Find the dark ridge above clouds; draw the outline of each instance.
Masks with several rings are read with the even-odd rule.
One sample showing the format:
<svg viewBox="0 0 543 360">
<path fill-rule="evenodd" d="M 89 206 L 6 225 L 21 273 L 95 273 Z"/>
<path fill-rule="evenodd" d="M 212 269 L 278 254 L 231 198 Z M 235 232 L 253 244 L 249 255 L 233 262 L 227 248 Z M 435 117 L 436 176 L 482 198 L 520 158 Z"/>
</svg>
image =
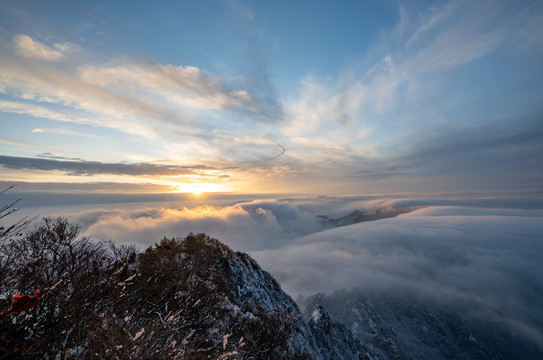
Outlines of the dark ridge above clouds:
<svg viewBox="0 0 543 360">
<path fill-rule="evenodd" d="M 373 221 L 396 216 L 403 212 L 392 208 L 379 208 L 374 211 L 376 212 L 369 213 L 364 210 L 357 209 L 345 216 L 337 218 L 332 218 L 322 215 L 318 215 L 316 219 L 322 229 L 328 229 L 338 227 L 351 225 L 362 222 Z"/>
</svg>

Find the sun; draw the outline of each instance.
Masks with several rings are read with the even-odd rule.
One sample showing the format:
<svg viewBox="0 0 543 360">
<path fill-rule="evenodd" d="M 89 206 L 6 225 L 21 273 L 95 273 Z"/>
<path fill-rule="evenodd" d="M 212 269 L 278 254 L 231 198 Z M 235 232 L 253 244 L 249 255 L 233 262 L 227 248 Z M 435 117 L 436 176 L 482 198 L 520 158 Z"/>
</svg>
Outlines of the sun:
<svg viewBox="0 0 543 360">
<path fill-rule="evenodd" d="M 200 190 L 192 190 L 192 193 L 196 196 L 198 196 L 202 194 L 202 191 Z"/>
</svg>

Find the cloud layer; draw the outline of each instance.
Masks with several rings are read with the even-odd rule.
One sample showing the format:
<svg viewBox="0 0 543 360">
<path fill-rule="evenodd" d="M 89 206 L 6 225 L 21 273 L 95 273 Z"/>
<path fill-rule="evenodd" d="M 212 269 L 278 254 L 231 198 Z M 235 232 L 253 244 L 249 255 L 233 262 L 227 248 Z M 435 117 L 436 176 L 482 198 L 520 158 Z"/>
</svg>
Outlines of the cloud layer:
<svg viewBox="0 0 543 360">
<path fill-rule="evenodd" d="M 543 252 L 543 246 L 541 236 L 543 211 L 527 215 L 521 212 L 492 212 L 479 211 L 475 217 L 471 208 L 444 209 L 427 209 L 390 219 L 350 226 L 308 236 L 281 250 L 265 251 L 255 254 L 256 258 L 273 272 L 277 272 L 284 287 L 292 292 L 310 293 L 319 288 L 329 292 L 342 287 L 354 286 L 371 291 L 410 291 L 428 297 L 468 307 L 468 312 L 489 318 L 515 328 L 537 341 L 543 339 L 543 310 L 539 300 L 543 294 L 543 271 L 539 263 Z"/>
<path fill-rule="evenodd" d="M 246 251 L 277 278 L 285 290 L 293 296 L 355 288 L 376 292 L 410 292 L 455 306 L 472 315 L 486 318 L 518 331 L 535 340 L 543 339 L 543 308 L 540 303 L 543 292 L 543 270 L 539 264 L 543 255 L 543 200 L 534 198 L 419 199 L 356 198 L 315 198 L 243 201 L 233 205 L 170 208 L 136 207 L 133 211 L 119 206 L 115 209 L 98 209 L 71 215 L 75 221 L 85 224 L 87 234 L 120 242 L 149 245 L 165 236 L 183 236 L 189 232 L 205 232 L 218 238 L 237 250 Z M 396 217 L 366 222 L 320 232 L 315 215 L 344 216 L 357 207 L 371 213 L 384 208 L 404 212 Z"/>
<path fill-rule="evenodd" d="M 184 166 L 169 164 L 131 163 L 104 163 L 93 161 L 87 161 L 75 158 L 69 159 L 56 157 L 48 158 L 51 156 L 42 155 L 42 158 L 29 158 L 5 156 L 0 156 L 0 165 L 8 169 L 23 169 L 47 171 L 52 171 L 56 170 L 64 172 L 69 175 L 78 176 L 91 176 L 101 174 L 127 175 L 131 176 L 146 175 L 169 175 L 173 176 L 186 175 L 204 175 L 205 170 L 214 170 L 213 168 L 204 165 Z"/>
</svg>

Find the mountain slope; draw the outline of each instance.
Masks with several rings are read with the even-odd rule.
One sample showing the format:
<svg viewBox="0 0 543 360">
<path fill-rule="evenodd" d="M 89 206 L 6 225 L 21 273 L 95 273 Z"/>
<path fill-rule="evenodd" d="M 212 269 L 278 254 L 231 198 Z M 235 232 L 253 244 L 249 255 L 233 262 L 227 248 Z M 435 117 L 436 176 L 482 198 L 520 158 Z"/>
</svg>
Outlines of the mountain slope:
<svg viewBox="0 0 543 360">
<path fill-rule="evenodd" d="M 318 294 L 304 300 L 306 317 L 313 317 L 315 306 L 321 306 L 328 310 L 331 315 L 354 333 L 363 344 L 379 359 L 425 359 L 429 360 L 442 359 L 543 359 L 543 351 L 529 341 L 510 332 L 504 327 L 490 321 L 476 318 L 429 300 L 422 300 L 407 294 L 398 295 L 369 293 L 358 290 L 351 291 L 339 291 L 331 295 Z"/>
<path fill-rule="evenodd" d="M 543 358 L 541 349 L 489 322 L 477 321 L 447 307 L 406 295 L 378 295 L 357 291 L 312 296 L 304 301 L 307 323 L 295 302 L 283 292 L 277 281 L 246 254 L 233 251 L 217 240 L 202 234 L 190 234 L 184 238 L 165 238 L 140 254 L 134 248 L 97 243 L 78 237 L 78 228 L 61 219 L 47 223 L 22 238 L 0 244 L 0 314 L 0 359 L 317 359 L 373 360 L 398 359 L 532 359 Z M 23 306 L 22 299 L 32 300 L 32 306 Z M 19 303 L 12 303 L 13 294 Z"/>
<path fill-rule="evenodd" d="M 374 360 L 379 359 L 370 354 L 375 353 L 373 348 L 367 349 L 357 337 L 344 325 L 333 320 L 328 312 L 322 306 L 318 305 L 313 311 L 309 320 L 308 324 L 317 344 L 320 355 L 326 359 L 353 359 Z"/>
<path fill-rule="evenodd" d="M 246 254 L 232 251 L 222 243 L 203 234 L 190 234 L 183 239 L 164 239 L 140 255 L 127 248 L 104 249 L 86 239 L 76 239 L 77 229 L 64 222 L 48 224 L 14 245 L 20 256 L 0 285 L 24 293 L 36 288 L 42 290 L 38 304 L 33 308 L 0 321 L 0 359 L 56 358 L 65 359 L 307 359 L 336 359 L 328 349 L 330 344 L 339 349 L 352 349 L 356 355 L 359 343 L 345 336 L 319 343 L 324 338 L 313 322 L 311 328 L 305 321 L 296 303 L 282 291 L 277 281 Z M 1 310 L 10 306 L 7 300 L 0 301 Z M 360 359 L 346 354 L 344 359 Z M 21 266 L 25 266 L 28 271 L 20 272 Z M 350 344 L 341 343 L 348 338 Z"/>
</svg>

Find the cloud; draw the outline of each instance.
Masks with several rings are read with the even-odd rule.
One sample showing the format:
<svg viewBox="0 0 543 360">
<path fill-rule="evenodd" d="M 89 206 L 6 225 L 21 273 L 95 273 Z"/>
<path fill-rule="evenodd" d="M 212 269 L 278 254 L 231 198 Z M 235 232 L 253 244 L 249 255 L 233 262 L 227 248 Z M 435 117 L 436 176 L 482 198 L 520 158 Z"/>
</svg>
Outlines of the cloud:
<svg viewBox="0 0 543 360">
<path fill-rule="evenodd" d="M 147 63 L 127 58 L 119 59 L 103 65 L 90 64 L 73 67 L 60 68 L 30 60 L 11 57 L 7 54 L 0 54 L 0 80 L 3 92 L 10 98 L 0 101 L 0 111 L 8 113 L 21 114 L 49 120 L 83 124 L 113 129 L 129 134 L 135 134 L 164 148 L 168 152 L 176 155 L 183 154 L 185 160 L 196 161 L 203 159 L 210 161 L 263 161 L 271 159 L 283 150 L 268 127 L 270 123 L 279 119 L 277 102 L 270 102 L 260 91 L 258 86 L 249 86 L 245 79 L 221 78 L 197 67 L 155 63 Z"/>
<path fill-rule="evenodd" d="M 458 10 L 459 2 L 451 2 L 447 3 L 440 4 L 436 6 L 432 6 L 421 16 L 420 23 L 415 31 L 408 40 L 406 44 L 407 47 L 418 40 L 422 35 L 428 32 L 433 29 L 446 18 L 450 16 L 453 13 Z"/>
<path fill-rule="evenodd" d="M 135 133 L 147 138 L 156 136 L 155 126 L 147 124 L 142 120 L 147 118 L 164 119 L 164 115 L 160 111 L 135 102 L 122 96 L 96 86 L 91 85 L 81 81 L 70 74 L 47 65 L 30 62 L 16 60 L 0 55 L 0 76 L 7 92 L 15 96 L 33 102 L 9 101 L 2 103 L 3 111 L 27 114 L 59 121 L 85 123 L 110 128 L 114 128 L 130 134 Z M 51 104 L 58 105 L 59 111 L 51 110 Z M 34 102 L 46 103 L 47 106 L 38 105 Z"/>
<path fill-rule="evenodd" d="M 435 176 L 456 175 L 458 183 L 464 181 L 462 173 L 470 172 L 470 182 L 475 182 L 477 178 L 488 178 L 487 187 L 494 187 L 497 183 L 510 184 L 507 186 L 527 187 L 532 186 L 543 178 L 543 173 L 538 165 L 543 154 L 543 122 L 541 118 L 543 114 L 539 113 L 532 116 L 506 120 L 482 125 L 459 127 L 447 127 L 439 130 L 429 131 L 421 137 L 420 143 L 413 146 L 410 151 L 396 159 L 396 165 L 416 168 L 419 174 Z"/>
<path fill-rule="evenodd" d="M 254 19 L 254 15 L 252 11 L 246 7 L 240 2 L 235 0 L 227 0 L 226 3 L 236 15 L 237 15 L 244 18 L 249 21 L 253 21 Z"/>
<path fill-rule="evenodd" d="M 81 65 L 72 73 L 45 65 L 32 62 L 21 62 L 2 55 L 0 62 L 3 66 L 0 75 L 3 83 L 4 91 L 25 99 L 54 104 L 62 104 L 72 110 L 83 110 L 93 114 L 92 119 L 101 116 L 109 121 L 114 120 L 113 127 L 128 131 L 130 127 L 122 119 L 142 117 L 147 120 L 164 122 L 182 129 L 182 125 L 188 125 L 198 111 L 216 112 L 220 110 L 225 110 L 249 116 L 254 120 L 264 119 L 274 120 L 277 110 L 269 107 L 266 100 L 242 88 L 243 83 L 228 85 L 226 81 L 193 66 L 177 66 L 166 64 L 151 64 L 125 59 L 114 64 L 101 66 L 91 65 Z M 10 107 L 19 113 L 16 103 L 12 101 L 5 104 L 5 111 L 10 111 Z M 107 121 L 94 120 L 97 125 L 110 127 Z M 207 129 L 207 121 L 201 121 L 201 127 Z M 57 119 L 58 115 L 48 115 L 47 118 Z M 24 106 L 28 109 L 29 105 L 19 104 L 19 108 Z M 201 120 L 207 119 L 204 115 Z M 191 122 L 191 126 L 197 125 Z"/>
<path fill-rule="evenodd" d="M 106 210 L 99 210 L 92 212 L 85 212 L 78 216 L 78 221 L 87 222 L 90 216 L 94 223 L 87 226 L 87 233 L 99 238 L 110 238 L 117 242 L 135 243 L 141 246 L 149 246 L 164 236 L 177 236 L 191 232 L 204 232 L 225 238 L 237 245 L 238 249 L 258 247 L 263 246 L 263 243 L 273 241 L 269 233 L 274 234 L 279 232 L 277 225 L 267 219 L 264 213 L 260 222 L 255 221 L 240 207 L 215 208 L 211 207 L 197 207 L 192 209 L 183 208 L 179 209 L 157 208 L 141 209 L 129 212 Z M 283 240 L 278 237 L 277 242 Z M 95 213 L 100 215 L 95 217 Z"/>
<path fill-rule="evenodd" d="M 439 164 L 431 174 L 436 175 L 447 166 L 444 158 L 450 157 L 460 160 L 451 164 L 449 173 L 463 166 L 468 171 L 474 171 L 471 184 L 476 183 L 481 174 L 477 173 L 481 162 L 497 174 L 504 163 L 499 161 L 500 156 L 511 157 L 507 164 L 517 163 L 519 172 L 533 167 L 534 160 L 541 155 L 536 143 L 539 138 L 540 120 L 520 119 L 522 113 L 541 118 L 541 107 L 534 103 L 516 111 L 515 116 L 506 105 L 513 102 L 510 92 L 500 101 L 486 89 L 484 81 L 459 85 L 478 89 L 477 94 L 483 101 L 455 93 L 459 74 L 469 74 L 482 63 L 493 70 L 493 79 L 503 90 L 513 86 L 507 74 L 520 73 L 520 69 L 510 68 L 503 70 L 504 63 L 489 55 L 500 50 L 519 61 L 522 56 L 533 57 L 538 56 L 531 39 L 522 39 L 520 33 L 541 33 L 534 28 L 533 19 L 540 17 L 543 12 L 541 6 L 526 4 L 512 7 L 504 1 L 490 2 L 459 1 L 434 4 L 418 14 L 408 14 L 402 9 L 402 32 L 395 31 L 382 37 L 379 47 L 369 52 L 366 59 L 344 66 L 335 82 L 331 78 L 310 74 L 301 80 L 298 96 L 287 100 L 285 107 L 289 123 L 280 129 L 290 142 L 285 142 L 289 155 L 298 160 L 316 164 L 334 160 L 340 170 L 333 172 L 345 180 L 356 178 L 373 182 L 388 178 L 408 179 L 416 176 L 418 169 L 426 167 L 425 161 L 429 156 Z M 463 163 L 456 155 L 483 147 L 485 155 L 466 157 Z M 439 147 L 439 143 L 452 145 L 445 150 L 432 153 L 432 146 Z M 532 43 L 528 46 L 513 55 L 509 51 L 521 47 L 520 43 Z M 416 159 L 423 152 L 428 157 Z M 509 111 L 498 111 L 502 106 Z M 518 141 L 514 147 L 509 141 Z M 387 171 L 390 167 L 398 170 Z"/>
<path fill-rule="evenodd" d="M 182 175 L 198 175 L 214 169 L 204 165 L 183 166 L 171 164 L 135 163 L 105 163 L 94 161 L 87 161 L 79 159 L 72 159 L 68 160 L 64 158 L 28 158 L 22 157 L 0 156 L 0 165 L 8 169 L 20 169 L 50 171 L 57 170 L 73 176 L 92 176 L 100 174 L 129 175 L 129 176 L 152 175 L 158 176 L 165 175 L 175 176 Z"/>
<path fill-rule="evenodd" d="M 0 144 L 5 144 L 20 147 L 35 148 L 39 149 L 43 149 L 47 148 L 47 147 L 24 143 L 10 140 L 0 138 Z"/>
<path fill-rule="evenodd" d="M 273 64 L 271 60 L 278 49 L 278 39 L 274 37 L 268 38 L 262 28 L 256 27 L 255 17 L 252 11 L 242 3 L 236 0 L 228 1 L 225 3 L 230 9 L 232 14 L 235 19 L 241 33 L 244 44 L 245 60 L 243 65 L 244 69 L 244 73 L 242 82 L 252 95 L 255 103 L 258 104 L 257 113 L 261 113 L 266 116 L 261 116 L 264 121 L 275 124 L 282 122 L 285 114 L 281 100 L 281 96 L 277 91 L 273 77 Z"/>
<path fill-rule="evenodd" d="M 137 183 L 97 182 L 86 182 L 82 183 L 70 182 L 25 182 L 17 181 L 17 186 L 14 191 L 18 197 L 24 198 L 25 206 L 31 207 L 36 206 L 54 206 L 74 204 L 88 204 L 100 198 L 98 203 L 117 202 L 141 202 L 148 201 L 148 197 L 156 198 L 158 193 L 167 194 L 163 201 L 168 201 L 169 194 L 174 188 L 169 185 L 152 184 L 143 182 Z M 0 188 L 7 188 L 15 182 L 4 181 L 0 181 Z M 133 194 L 145 194 L 146 197 L 137 197 Z M 116 194 L 121 200 L 113 201 Z M 55 194 L 49 197 L 48 194 Z M 182 198 L 181 194 L 176 194 Z M 123 194 L 131 194 L 123 196 Z"/>
<path fill-rule="evenodd" d="M 79 77 L 87 83 L 103 87 L 110 87 L 113 91 L 126 94 L 150 96 L 156 95 L 167 102 L 186 106 L 191 108 L 213 110 L 224 108 L 243 112 L 256 113 L 258 110 L 253 102 L 250 94 L 244 90 L 229 90 L 219 79 L 192 66 L 178 66 L 158 64 L 129 63 L 115 66 L 84 66 L 78 69 Z M 138 94 L 134 94 L 135 89 Z"/>
<path fill-rule="evenodd" d="M 446 4 L 440 9 L 430 8 L 428 14 L 423 15 L 419 27 L 406 44 L 413 52 L 413 57 L 406 62 L 407 70 L 416 71 L 420 73 L 448 70 L 465 64 L 482 57 L 497 49 L 515 31 L 515 27 L 520 25 L 517 17 L 506 16 L 507 10 L 503 3 L 498 2 L 492 3 L 464 1 Z M 517 9 L 523 18 L 528 15 Z"/>
<path fill-rule="evenodd" d="M 43 106 L 33 104 L 14 101 L 10 101 L 0 100 L 0 111 L 18 114 L 25 114 L 40 118 L 47 119 L 64 122 L 92 123 L 91 119 L 76 117 L 64 114 Z"/>
<path fill-rule="evenodd" d="M 540 265 L 543 249 L 540 235 L 543 231 L 543 198 L 430 198 L 318 197 L 293 199 L 240 201 L 234 204 L 213 206 L 169 207 L 135 206 L 130 209 L 119 205 L 71 214 L 72 218 L 86 225 L 86 234 L 121 242 L 135 242 L 143 246 L 150 245 L 164 236 L 183 236 L 190 232 L 206 232 L 237 250 L 246 251 L 277 278 L 286 292 L 294 296 L 356 288 L 366 291 L 400 294 L 405 291 L 445 303 L 471 316 L 483 317 L 514 329 L 534 340 L 543 338 L 543 309 L 540 300 L 543 295 L 543 270 Z M 356 208 L 371 211 L 381 208 L 392 208 L 404 213 L 397 217 L 355 224 L 319 232 L 315 215 L 344 216 Z"/>
<path fill-rule="evenodd" d="M 63 59 L 72 51 L 78 47 L 73 44 L 69 43 L 55 43 L 50 47 L 38 41 L 33 39 L 29 36 L 24 34 L 18 34 L 14 36 L 13 41 L 17 54 L 24 57 L 48 61 L 58 61 Z"/>
<path fill-rule="evenodd" d="M 406 146 L 403 151 L 393 154 L 384 152 L 375 157 L 366 157 L 354 162 L 348 172 L 339 175 L 341 179 L 352 180 L 356 179 L 373 181 L 400 178 L 420 177 L 420 184 L 424 183 L 426 189 L 431 190 L 432 183 L 439 181 L 450 189 L 461 188 L 490 189 L 502 187 L 528 188 L 535 187 L 543 178 L 543 172 L 538 164 L 543 156 L 543 112 L 530 115 L 495 121 L 491 124 L 456 125 L 447 125 L 435 126 L 417 134 L 417 140 Z"/>
<path fill-rule="evenodd" d="M 75 221 L 82 222 L 87 228 L 86 233 L 96 237 L 110 238 L 115 241 L 128 243 L 133 242 L 146 246 L 151 245 L 164 236 L 182 236 L 190 232 L 203 232 L 220 239 L 237 250 L 246 251 L 261 249 L 277 248 L 285 245 L 293 238 L 316 231 L 317 227 L 314 212 L 306 208 L 296 201 L 255 200 L 226 206 L 199 206 L 195 203 L 192 208 L 161 207 L 157 208 L 149 207 L 132 210 L 113 209 L 109 211 L 105 210 L 97 210 L 100 216 L 95 217 L 87 212 L 72 215 Z M 88 223 L 89 216 L 94 220 Z"/>
<path fill-rule="evenodd" d="M 292 239 L 315 232 L 319 227 L 315 220 L 317 215 L 344 216 L 351 212 L 359 203 L 360 199 L 340 198 L 321 198 L 285 199 L 281 200 L 267 199 L 247 201 L 247 195 L 211 195 L 205 200 L 217 205 L 203 206 L 200 200 L 181 194 L 169 194 L 143 197 L 128 195 L 115 200 L 114 204 L 125 202 L 134 202 L 143 203 L 151 201 L 156 202 L 138 206 L 135 210 L 118 205 L 91 211 L 72 212 L 70 216 L 72 220 L 87 227 L 86 234 L 101 238 L 110 238 L 115 241 L 128 243 L 135 242 L 144 246 L 151 245 L 164 236 L 183 236 L 190 232 L 204 232 L 225 242 L 237 250 L 246 251 L 276 248 L 289 244 Z M 76 196 L 67 194 L 62 201 L 72 204 L 68 197 Z M 85 198 L 81 198 L 74 203 L 82 204 Z M 108 201 L 107 196 L 97 203 Z M 48 202 L 44 198 L 39 204 Z M 97 210 L 100 216 L 94 216 Z M 89 222 L 89 217 L 95 220 Z M 186 205 L 180 207 L 175 204 Z"/>
<path fill-rule="evenodd" d="M 449 207 L 455 207 L 464 208 L 465 212 L 468 208 L 483 209 L 483 211 L 498 210 L 543 210 L 543 203 L 540 192 L 533 193 L 527 192 L 524 197 L 517 196 L 513 193 L 506 197 L 500 197 L 500 192 L 489 194 L 483 197 L 462 197 L 458 194 L 452 194 L 447 198 L 432 197 L 418 198 L 392 199 L 381 199 L 369 200 L 365 202 L 365 206 L 371 208 L 392 208 L 404 211 L 412 211 L 430 208 L 434 210 Z"/>
<path fill-rule="evenodd" d="M 418 159 L 422 162 L 433 160 L 441 159 L 445 156 L 461 154 L 484 153 L 500 151 L 507 151 L 511 149 L 522 149 L 526 148 L 541 151 L 536 145 L 540 143 L 543 138 L 543 114 L 538 113 L 528 117 L 522 117 L 510 119 L 506 121 L 497 121 L 492 124 L 477 125 L 468 127 L 455 127 L 449 126 L 433 133 L 426 133 L 427 139 L 423 142 L 423 146 L 412 154 L 413 158 Z"/>
<path fill-rule="evenodd" d="M 424 209 L 389 219 L 363 223 L 322 232 L 295 239 L 292 243 L 279 249 L 257 251 L 252 254 L 262 266 L 276 276 L 285 290 L 291 294 L 311 294 L 319 291 L 330 292 L 344 288 L 358 288 L 364 291 L 400 294 L 405 291 L 446 303 L 470 316 L 477 316 L 499 322 L 506 328 L 512 328 L 537 342 L 543 339 L 543 310 L 540 300 L 543 295 L 543 271 L 539 263 L 543 252 L 543 246 L 540 235 L 543 230 L 543 210 L 491 210 L 454 207 Z"/>
<path fill-rule="evenodd" d="M 405 175 L 405 171 L 398 171 L 399 169 L 398 167 L 394 166 L 387 168 L 382 169 L 378 169 L 378 166 L 375 166 L 370 169 L 361 169 L 356 171 L 352 171 L 350 174 L 342 176 L 342 178 L 350 178 L 354 179 L 358 178 L 358 179 L 362 178 L 370 180 L 381 180 L 386 179 L 391 177 L 395 177 Z"/>
<path fill-rule="evenodd" d="M 428 210 L 399 216 L 394 218 L 362 223 L 321 232 L 297 239 L 283 248 L 275 250 L 266 250 L 253 254 L 270 272 L 279 274 L 283 286 L 292 293 L 311 293 L 319 291 L 330 292 L 343 288 L 358 287 L 369 290 L 402 289 L 410 288 L 428 293 L 435 291 L 443 296 L 449 295 L 474 296 L 479 286 L 487 285 L 497 291 L 501 282 L 505 286 L 513 286 L 525 264 L 528 272 L 522 279 L 532 281 L 538 270 L 535 266 L 542 249 L 537 235 L 541 228 L 542 211 L 525 216 L 529 212 L 516 211 L 512 212 L 503 211 L 479 212 L 473 217 L 473 209 Z"/>
<path fill-rule="evenodd" d="M 300 128 L 307 127 L 309 136 L 291 137 L 285 146 L 288 150 L 288 155 L 302 163 L 312 163 L 324 172 L 335 175 L 335 179 L 342 182 L 365 181 L 365 185 L 374 191 L 379 191 L 370 184 L 383 180 L 394 186 L 402 186 L 406 189 L 421 191 L 423 182 L 427 190 L 438 190 L 428 186 L 436 186 L 438 181 L 449 189 L 496 189 L 508 187 L 522 188 L 537 187 L 543 178 L 543 173 L 538 165 L 543 154 L 543 113 L 540 111 L 522 116 L 506 117 L 488 122 L 476 122 L 472 124 L 435 124 L 416 133 L 408 132 L 402 135 L 396 135 L 396 142 L 392 144 L 385 140 L 376 146 L 372 138 L 382 131 L 377 128 L 369 131 L 367 137 L 356 137 L 350 127 L 336 128 L 325 135 L 329 125 L 323 124 L 319 112 L 325 102 L 318 105 L 310 116 L 300 116 Z M 315 122 L 314 131 L 310 122 Z M 410 181 L 417 178 L 416 182 Z"/>
<path fill-rule="evenodd" d="M 67 129 L 59 128 L 36 128 L 31 131 L 34 133 L 49 133 L 53 134 L 64 135 L 72 137 L 74 136 L 77 137 L 85 137 L 89 138 L 98 139 L 99 137 L 95 135 Z"/>
</svg>

